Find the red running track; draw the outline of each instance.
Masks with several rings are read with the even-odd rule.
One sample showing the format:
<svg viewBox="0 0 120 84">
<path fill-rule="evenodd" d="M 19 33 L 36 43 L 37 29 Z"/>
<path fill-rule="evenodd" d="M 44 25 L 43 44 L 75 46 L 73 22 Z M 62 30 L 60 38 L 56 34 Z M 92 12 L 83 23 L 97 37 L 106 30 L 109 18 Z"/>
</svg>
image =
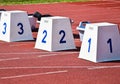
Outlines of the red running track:
<svg viewBox="0 0 120 84">
<path fill-rule="evenodd" d="M 48 13 L 55 16 L 64 16 L 69 17 L 74 20 L 74 22 L 72 26 L 73 32 L 75 36 L 75 42 L 77 49 L 75 50 L 71 50 L 55 52 L 49 52 L 41 50 L 34 49 L 35 41 L 15 42 L 8 43 L 3 41 L 0 41 L 0 84 L 119 84 L 120 82 L 120 77 L 119 79 L 120 73 L 120 61 L 108 62 L 98 63 L 94 63 L 89 61 L 83 60 L 78 58 L 81 43 L 78 36 L 78 31 L 74 28 L 78 25 L 80 21 L 101 22 L 110 22 L 115 23 L 120 25 L 120 1 L 116 0 L 115 1 L 111 0 L 113 1 L 101 1 L 87 2 L 79 3 L 81 2 L 67 3 L 62 3 L 44 4 L 24 5 L 4 6 L 0 6 L 1 10 L 3 8 L 7 10 L 24 10 L 29 12 L 27 13 L 33 13 L 36 11 L 38 11 L 44 14 Z M 33 32 L 33 35 L 36 39 L 37 32 Z"/>
</svg>

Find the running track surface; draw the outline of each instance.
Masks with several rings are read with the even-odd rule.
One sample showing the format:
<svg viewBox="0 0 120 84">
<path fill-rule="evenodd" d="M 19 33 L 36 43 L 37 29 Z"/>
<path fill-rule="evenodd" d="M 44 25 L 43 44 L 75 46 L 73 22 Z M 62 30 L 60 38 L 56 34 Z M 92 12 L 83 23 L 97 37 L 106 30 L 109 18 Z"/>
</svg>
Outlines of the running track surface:
<svg viewBox="0 0 120 84">
<path fill-rule="evenodd" d="M 78 3 L 80 2 L 74 3 L 64 3 L 44 4 L 24 5 L 4 6 L 0 6 L 0 8 L 3 8 L 7 10 L 24 10 L 29 12 L 27 13 L 33 13 L 36 11 L 38 11 L 44 14 L 48 13 L 55 16 L 64 16 L 69 17 L 74 20 L 74 23 L 72 24 L 72 28 L 77 49 L 73 50 L 69 50 L 56 52 L 50 52 L 42 50 L 34 49 L 35 41 L 36 40 L 32 41 L 14 42 L 9 43 L 2 41 L 0 41 L 0 84 L 119 84 L 120 82 L 120 61 L 108 62 L 99 63 L 95 63 L 81 59 L 78 58 L 81 43 L 79 39 L 78 31 L 75 29 L 78 25 L 80 21 L 101 22 L 110 22 L 115 23 L 119 25 L 120 23 L 120 1 L 116 0 L 114 1 L 100 1 L 88 2 Z M 37 32 L 33 32 L 34 39 L 35 37 L 36 39 Z"/>
</svg>

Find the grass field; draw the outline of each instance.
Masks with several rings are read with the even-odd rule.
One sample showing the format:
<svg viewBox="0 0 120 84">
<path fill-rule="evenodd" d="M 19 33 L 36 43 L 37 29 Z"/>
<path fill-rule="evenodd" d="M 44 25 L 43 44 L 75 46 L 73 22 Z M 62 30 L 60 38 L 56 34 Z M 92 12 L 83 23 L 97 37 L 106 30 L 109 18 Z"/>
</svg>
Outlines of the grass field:
<svg viewBox="0 0 120 84">
<path fill-rule="evenodd" d="M 42 3 L 47 3 L 60 2 L 80 2 L 91 1 L 89 0 L 0 0 L 0 5 L 5 5 L 18 4 L 29 4 Z"/>
</svg>

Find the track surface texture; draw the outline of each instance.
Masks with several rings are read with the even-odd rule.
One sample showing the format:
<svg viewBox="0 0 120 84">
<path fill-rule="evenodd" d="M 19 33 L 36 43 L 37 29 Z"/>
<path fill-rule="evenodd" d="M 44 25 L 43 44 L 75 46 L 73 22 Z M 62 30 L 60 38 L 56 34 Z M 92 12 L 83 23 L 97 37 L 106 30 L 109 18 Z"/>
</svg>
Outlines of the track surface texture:
<svg viewBox="0 0 120 84">
<path fill-rule="evenodd" d="M 34 48 L 35 44 L 35 40 L 33 41 L 10 42 L 8 43 L 9 42 L 0 41 L 0 84 L 120 84 L 120 61 L 113 61 L 109 62 L 95 63 L 81 59 L 78 58 L 80 50 L 81 44 L 81 42 L 79 38 L 78 32 L 76 29 L 80 21 L 101 22 L 108 22 L 115 23 L 119 25 L 120 25 L 120 1 L 118 0 L 101 1 L 97 0 L 99 1 L 85 2 L 61 3 L 45 4 L 24 5 L 4 6 L 0 6 L 1 9 L 12 10 L 24 10 L 29 12 L 27 13 L 33 13 L 36 11 L 38 11 L 43 14 L 50 14 L 56 16 L 61 16 L 70 17 L 74 22 L 72 25 L 72 29 L 74 37 L 75 42 L 77 49 L 73 50 L 67 50 L 56 52 L 50 52 L 42 50 L 36 49 Z M 32 32 L 35 39 L 38 32 Z"/>
</svg>

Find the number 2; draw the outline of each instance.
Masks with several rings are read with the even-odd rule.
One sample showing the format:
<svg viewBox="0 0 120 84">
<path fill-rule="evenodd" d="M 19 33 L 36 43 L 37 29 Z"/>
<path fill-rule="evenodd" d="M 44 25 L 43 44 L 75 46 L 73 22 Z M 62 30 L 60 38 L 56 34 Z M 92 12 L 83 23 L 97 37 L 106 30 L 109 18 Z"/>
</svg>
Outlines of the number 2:
<svg viewBox="0 0 120 84">
<path fill-rule="evenodd" d="M 45 37 L 46 39 L 47 35 L 47 31 L 45 29 L 43 32 L 44 36 L 42 40 L 42 43 L 46 43 Z"/>
<path fill-rule="evenodd" d="M 66 31 L 62 30 L 58 33 L 61 35 L 62 33 L 62 36 L 60 40 L 60 43 L 66 43 L 66 40 L 64 40 L 65 36 L 65 32 Z"/>
<path fill-rule="evenodd" d="M 63 30 L 62 29 L 59 33 L 59 35 L 63 35 L 62 36 L 59 42 L 61 44 L 62 43 L 66 43 L 66 40 L 64 39 L 65 37 L 65 31 Z M 44 36 L 41 42 L 44 43 L 48 42 L 46 40 L 47 35 L 47 31 L 45 29 L 43 32 Z"/>
</svg>

